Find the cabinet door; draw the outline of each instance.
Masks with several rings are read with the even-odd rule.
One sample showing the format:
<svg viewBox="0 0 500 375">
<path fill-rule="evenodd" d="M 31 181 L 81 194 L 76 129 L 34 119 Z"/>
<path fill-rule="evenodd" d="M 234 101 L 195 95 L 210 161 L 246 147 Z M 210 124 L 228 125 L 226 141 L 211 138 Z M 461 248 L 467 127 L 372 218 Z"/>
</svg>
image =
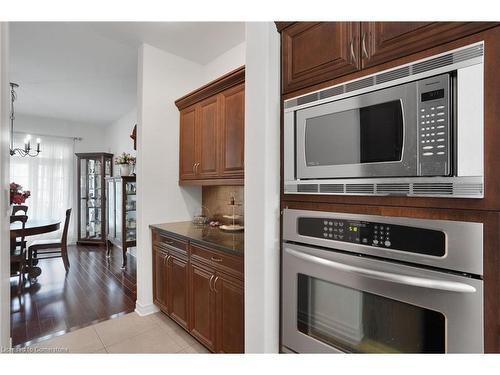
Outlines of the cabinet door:
<svg viewBox="0 0 500 375">
<path fill-rule="evenodd" d="M 213 269 L 202 267 L 192 262 L 190 264 L 190 294 L 191 334 L 207 346 L 210 350 L 215 350 L 215 294 L 212 288 L 212 282 L 215 277 Z"/>
<path fill-rule="evenodd" d="M 244 91 L 244 84 L 241 84 L 225 91 L 221 95 L 221 121 L 220 134 L 221 144 L 220 161 L 221 159 L 220 174 L 221 177 L 243 177 L 244 169 Z"/>
<path fill-rule="evenodd" d="M 286 93 L 331 79 L 356 71 L 360 68 L 359 49 L 359 36 L 360 22 L 298 22 L 282 31 L 282 47 L 283 91 Z"/>
<path fill-rule="evenodd" d="M 183 110 L 180 113 L 180 152 L 179 167 L 180 179 L 191 179 L 195 178 L 196 148 L 195 142 L 196 122 L 196 111 L 194 106 Z"/>
<path fill-rule="evenodd" d="M 372 66 L 434 47 L 439 45 L 480 31 L 490 27 L 495 26 L 495 23 L 481 22 L 363 22 L 361 28 L 361 44 L 362 66 L 364 68 Z"/>
<path fill-rule="evenodd" d="M 244 294 L 243 281 L 222 273 L 218 273 L 214 283 L 214 289 L 216 292 L 216 312 L 217 328 L 216 332 L 217 342 L 217 352 L 226 353 L 244 353 Z"/>
<path fill-rule="evenodd" d="M 198 178 L 206 178 L 218 176 L 218 125 L 219 121 L 218 104 L 218 99 L 216 95 L 207 99 L 200 103 L 198 109 L 199 113 L 196 130 L 196 138 L 197 160 L 198 164 L 194 167 Z"/>
<path fill-rule="evenodd" d="M 168 302 L 170 316 L 182 326 L 186 329 L 188 328 L 188 264 L 187 260 L 170 253 L 168 265 L 169 267 L 169 281 L 168 287 L 169 304 Z"/>
<path fill-rule="evenodd" d="M 160 308 L 163 312 L 168 312 L 168 297 L 167 287 L 168 281 L 168 267 L 166 262 L 168 255 L 167 253 L 162 251 L 157 248 L 154 248 L 153 253 L 154 254 L 153 261 L 153 293 L 154 301 Z"/>
</svg>

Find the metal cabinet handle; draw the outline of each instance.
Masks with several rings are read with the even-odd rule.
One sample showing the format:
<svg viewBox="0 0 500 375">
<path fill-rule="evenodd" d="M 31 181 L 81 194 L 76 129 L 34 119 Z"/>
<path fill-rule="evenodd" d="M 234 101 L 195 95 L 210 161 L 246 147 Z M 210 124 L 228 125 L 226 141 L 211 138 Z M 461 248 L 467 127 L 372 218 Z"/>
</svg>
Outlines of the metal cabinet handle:
<svg viewBox="0 0 500 375">
<path fill-rule="evenodd" d="M 195 169 L 195 167 L 196 163 L 193 163 L 192 168 L 193 175 L 194 174 L 196 174 Z"/>
<path fill-rule="evenodd" d="M 216 262 L 222 262 L 223 260 L 224 259 L 220 258 L 211 257 L 211 261 Z"/>
<path fill-rule="evenodd" d="M 198 163 L 195 164 L 195 173 L 198 174 L 198 168 L 200 165 L 199 161 Z"/>
<path fill-rule="evenodd" d="M 217 276 L 214 281 L 213 288 L 216 293 L 218 292 L 216 288 L 216 285 L 219 278 L 219 276 Z"/>
<path fill-rule="evenodd" d="M 354 44 L 352 39 L 351 38 L 350 44 L 350 48 L 351 58 L 354 63 L 358 62 L 356 60 L 356 56 L 354 50 Z"/>
<path fill-rule="evenodd" d="M 213 287 L 212 286 L 212 281 L 215 276 L 216 275 L 212 275 L 210 278 L 209 283 L 209 287 L 210 291 L 214 291 Z"/>
<path fill-rule="evenodd" d="M 175 243 L 172 241 L 162 241 L 162 243 L 169 245 L 173 245 Z"/>
<path fill-rule="evenodd" d="M 366 33 L 363 33 L 362 40 L 362 51 L 364 59 L 369 57 L 366 47 Z"/>
<path fill-rule="evenodd" d="M 476 292 L 476 288 L 468 284 L 458 282 L 441 280 L 404 275 L 368 269 L 337 262 L 286 248 L 285 252 L 297 258 L 334 269 L 354 273 L 368 278 L 390 282 L 400 284 L 430 289 L 434 289 L 462 293 L 472 293 Z"/>
<path fill-rule="evenodd" d="M 164 259 L 163 262 L 165 266 L 166 263 L 167 265 L 169 260 L 170 258 L 172 256 L 167 254 Z"/>
</svg>

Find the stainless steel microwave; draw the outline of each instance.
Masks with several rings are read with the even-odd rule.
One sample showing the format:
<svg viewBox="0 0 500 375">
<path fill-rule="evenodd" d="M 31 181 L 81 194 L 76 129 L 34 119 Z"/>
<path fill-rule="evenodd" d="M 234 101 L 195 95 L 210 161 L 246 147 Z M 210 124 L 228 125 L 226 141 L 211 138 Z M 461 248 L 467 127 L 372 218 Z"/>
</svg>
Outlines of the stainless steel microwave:
<svg viewBox="0 0 500 375">
<path fill-rule="evenodd" d="M 284 101 L 284 193 L 434 196 L 480 198 L 484 197 L 483 152 L 483 68 L 484 43 L 480 42 L 352 81 Z"/>
</svg>

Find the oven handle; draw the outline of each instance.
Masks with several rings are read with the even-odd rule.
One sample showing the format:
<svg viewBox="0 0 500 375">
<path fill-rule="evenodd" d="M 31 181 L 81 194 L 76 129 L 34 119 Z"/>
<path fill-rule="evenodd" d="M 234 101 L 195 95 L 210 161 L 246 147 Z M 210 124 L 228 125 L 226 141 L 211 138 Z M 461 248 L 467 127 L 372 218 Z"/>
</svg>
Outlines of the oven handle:
<svg viewBox="0 0 500 375">
<path fill-rule="evenodd" d="M 465 293 L 475 293 L 477 289 L 470 285 L 458 282 L 438 280 L 433 279 L 409 276 L 366 269 L 337 262 L 311 255 L 287 248 L 284 248 L 286 252 L 294 257 L 342 271 L 352 272 L 371 278 L 395 283 L 431 289 L 435 289 L 454 292 Z"/>
</svg>

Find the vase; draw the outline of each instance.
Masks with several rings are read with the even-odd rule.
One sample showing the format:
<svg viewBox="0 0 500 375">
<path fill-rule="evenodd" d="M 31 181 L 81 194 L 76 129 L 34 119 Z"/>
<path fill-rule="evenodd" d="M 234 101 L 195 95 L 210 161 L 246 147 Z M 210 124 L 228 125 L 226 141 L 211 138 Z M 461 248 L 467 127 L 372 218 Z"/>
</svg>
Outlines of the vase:
<svg viewBox="0 0 500 375">
<path fill-rule="evenodd" d="M 131 172 L 131 166 L 128 164 L 120 164 L 120 175 L 123 176 L 129 176 Z"/>
</svg>

